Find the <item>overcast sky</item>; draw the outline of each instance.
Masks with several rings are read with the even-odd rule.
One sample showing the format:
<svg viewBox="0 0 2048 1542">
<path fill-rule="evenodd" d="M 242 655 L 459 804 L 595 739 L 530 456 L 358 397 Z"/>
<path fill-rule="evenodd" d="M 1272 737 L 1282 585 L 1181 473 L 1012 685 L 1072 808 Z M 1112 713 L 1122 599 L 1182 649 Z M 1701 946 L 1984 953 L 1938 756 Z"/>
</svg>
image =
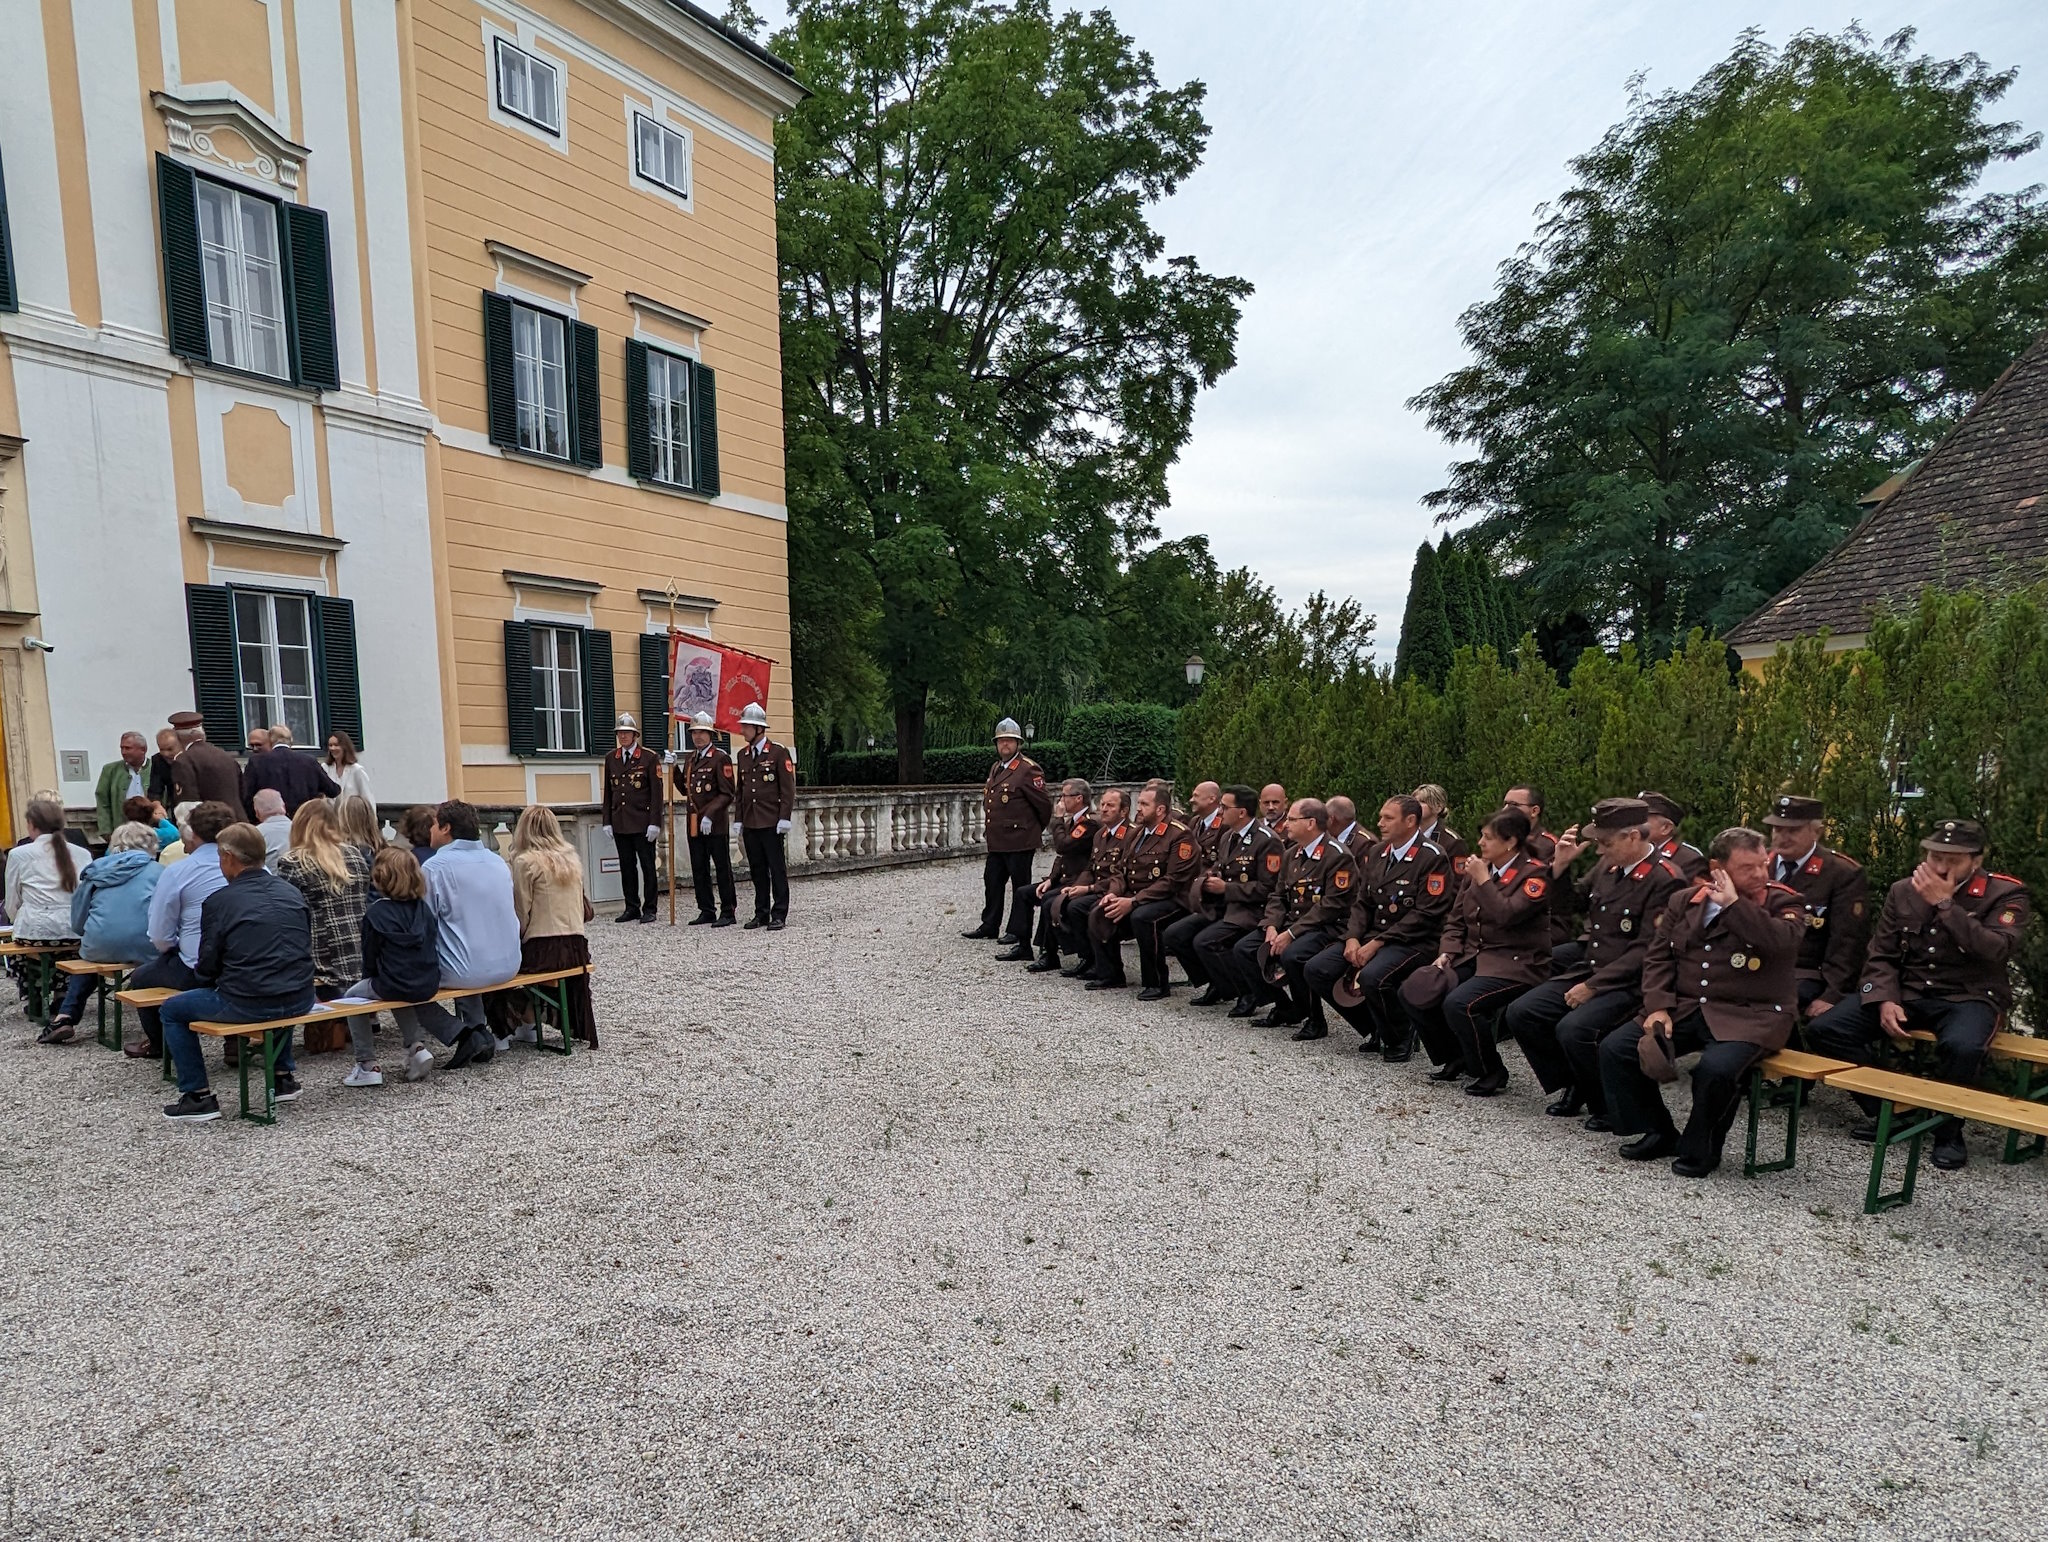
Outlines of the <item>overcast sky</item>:
<svg viewBox="0 0 2048 1542">
<path fill-rule="evenodd" d="M 1566 163 L 1624 114 L 1628 78 L 1643 71 L 1651 88 L 1685 87 L 1730 50 L 1743 27 L 1760 26 L 1771 41 L 1859 21 L 1874 38 L 1917 24 L 1920 49 L 1946 57 L 1973 50 L 1996 67 L 2021 67 L 2001 115 L 2048 130 L 2048 0 L 1943 0 L 1915 5 L 1626 0 L 1459 3 L 1368 0 L 1105 0 L 1126 31 L 1153 55 L 1162 82 L 1206 81 L 1212 137 L 1206 164 L 1156 216 L 1169 250 L 1256 284 L 1240 330 L 1237 367 L 1202 402 L 1161 523 L 1167 536 L 1205 532 L 1223 566 L 1251 565 L 1292 604 L 1317 588 L 1354 596 L 1380 619 L 1379 648 L 1392 650 L 1415 546 L 1436 532 L 1419 499 L 1441 483 L 1451 452 L 1403 402 L 1465 360 L 1454 326 L 1461 309 L 1489 294 L 1496 265 L 1533 232 L 1533 209 L 1566 187 Z M 2048 150 L 1994 169 L 1988 187 L 2048 182 Z"/>
</svg>

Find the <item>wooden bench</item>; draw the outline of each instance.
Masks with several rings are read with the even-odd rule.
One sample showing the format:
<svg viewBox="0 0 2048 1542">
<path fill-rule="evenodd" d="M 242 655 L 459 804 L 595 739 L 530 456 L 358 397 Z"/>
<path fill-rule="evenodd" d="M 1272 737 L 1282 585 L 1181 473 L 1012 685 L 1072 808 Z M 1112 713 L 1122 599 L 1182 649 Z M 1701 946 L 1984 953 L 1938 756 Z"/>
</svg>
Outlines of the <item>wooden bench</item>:
<svg viewBox="0 0 2048 1542">
<path fill-rule="evenodd" d="M 1766 1056 L 1754 1065 L 1750 1074 L 1748 1132 L 1744 1166 L 1745 1176 L 1792 1169 L 1795 1162 L 1799 1119 L 1808 1087 L 1836 1071 L 1854 1070 L 1854 1064 L 1787 1048 Z M 1786 1117 L 1782 1157 L 1767 1163 L 1757 1162 L 1760 1116 L 1764 1108 L 1784 1108 Z"/>
<path fill-rule="evenodd" d="M 415 1002 L 338 998 L 295 1016 L 254 1023 L 196 1021 L 190 1025 L 194 1033 L 218 1039 L 260 1039 L 264 1095 L 262 1113 L 252 1112 L 249 1083 L 250 1052 L 237 1055 L 240 1086 L 241 1117 L 259 1123 L 275 1123 L 275 1064 L 289 1030 L 308 1024 L 418 1006 Z M 590 965 L 560 970 L 520 974 L 490 987 L 444 989 L 430 999 L 445 1006 L 464 998 L 520 989 L 554 1012 L 562 1041 L 558 1046 L 547 1042 L 544 1016 L 535 1012 L 536 1046 L 564 1056 L 572 1053 L 568 1005 L 568 982 L 594 972 Z M 164 989 L 121 992 L 121 999 L 133 1005 L 159 1006 L 176 992 Z M 173 1078 L 166 1035 L 165 1076 Z"/>
<path fill-rule="evenodd" d="M 1824 1076 L 1824 1085 L 1879 1100 L 1875 1145 L 1864 1213 L 1872 1214 L 1911 1202 L 1922 1146 L 1925 1138 L 1949 1117 L 1961 1118 L 2039 1137 L 2048 1137 L 2048 1105 L 1924 1078 L 1859 1066 Z M 1901 1189 L 1885 1193 L 1882 1180 L 1890 1147 L 1903 1143 L 1911 1143 Z"/>
<path fill-rule="evenodd" d="M 117 1051 L 123 1049 L 122 1004 L 116 994 L 122 987 L 132 966 L 127 964 L 93 962 L 73 957 L 58 960 L 56 967 L 59 972 L 74 976 L 94 976 L 94 995 L 97 1013 L 97 1040 L 104 1047 Z M 114 999 L 111 1027 L 109 1021 L 108 1004 L 110 997 Z"/>
<path fill-rule="evenodd" d="M 2048 1066 L 2048 1039 L 1998 1031 L 1989 1041 L 1988 1052 L 1994 1060 L 2006 1062 L 2005 1072 L 2011 1096 L 2027 1101 L 2048 1102 L 2048 1078 L 2043 1078 L 2037 1086 L 2033 1080 L 2033 1066 Z M 2040 1158 L 2048 1147 L 2048 1139 L 2038 1136 L 2026 1139 L 2020 1131 L 2009 1129 L 2001 1161 L 2007 1164 Z M 1907 1036 L 1917 1044 L 1930 1045 L 1936 1042 L 1936 1036 L 1927 1030 L 1911 1030 Z"/>
<path fill-rule="evenodd" d="M 117 1002 L 133 1007 L 160 1007 L 162 1003 L 180 992 L 164 987 L 122 989 L 115 992 Z M 167 1082 L 175 1082 L 175 1070 L 166 1039 L 161 1048 L 162 1079 Z"/>
<path fill-rule="evenodd" d="M 10 939 L 0 943 L 0 958 L 20 958 L 32 961 L 24 974 L 27 991 L 26 1012 L 30 1022 L 46 1026 L 55 990 L 56 965 L 60 959 L 74 955 L 77 947 L 76 940 L 50 943 L 23 943 L 14 941 Z"/>
</svg>

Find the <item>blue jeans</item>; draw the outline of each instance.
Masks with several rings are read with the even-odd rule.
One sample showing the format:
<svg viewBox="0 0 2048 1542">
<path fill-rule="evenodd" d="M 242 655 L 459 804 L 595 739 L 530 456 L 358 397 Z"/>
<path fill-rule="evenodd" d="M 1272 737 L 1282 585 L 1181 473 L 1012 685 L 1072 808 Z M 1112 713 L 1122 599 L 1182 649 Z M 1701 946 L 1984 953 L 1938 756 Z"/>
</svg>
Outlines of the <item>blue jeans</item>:
<svg viewBox="0 0 2048 1542">
<path fill-rule="evenodd" d="M 188 990 L 166 1000 L 159 1009 L 163 1030 L 177 1070 L 177 1083 L 180 1093 L 199 1093 L 210 1085 L 199 1039 L 189 1026 L 194 1021 L 235 1022 L 257 1022 L 309 1012 L 315 998 L 309 993 L 302 1000 L 264 1003 L 237 1002 L 208 987 Z M 280 1073 L 291 1072 L 295 1066 L 292 1050 L 293 1032 L 285 1029 L 275 1068 Z"/>
</svg>

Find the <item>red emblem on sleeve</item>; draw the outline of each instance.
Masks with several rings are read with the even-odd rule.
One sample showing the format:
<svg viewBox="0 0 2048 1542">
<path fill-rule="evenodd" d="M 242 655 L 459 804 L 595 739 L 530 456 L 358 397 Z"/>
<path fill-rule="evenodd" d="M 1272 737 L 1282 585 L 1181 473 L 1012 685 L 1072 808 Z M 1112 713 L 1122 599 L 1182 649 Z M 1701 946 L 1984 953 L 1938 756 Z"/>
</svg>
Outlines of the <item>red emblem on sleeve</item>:
<svg viewBox="0 0 2048 1542">
<path fill-rule="evenodd" d="M 1547 887 L 1544 879 L 1539 876 L 1532 876 L 1524 882 L 1522 888 L 1526 896 L 1532 899 L 1541 899 Z"/>
<path fill-rule="evenodd" d="M 1270 873 L 1276 874 L 1280 872 L 1282 864 L 1282 857 L 1278 852 L 1268 853 L 1266 860 L 1266 870 Z"/>
<path fill-rule="evenodd" d="M 1192 857 L 1194 848 L 1191 842 L 1183 841 L 1177 845 L 1177 855 L 1179 859 L 1184 861 Z"/>
<path fill-rule="evenodd" d="M 1433 897 L 1443 895 L 1445 888 L 1445 876 L 1441 872 L 1430 874 L 1426 881 L 1427 892 Z"/>
<path fill-rule="evenodd" d="M 1802 871 L 1808 875 L 1819 875 L 1823 869 L 1823 863 L 1821 857 L 1817 854 L 1804 865 Z"/>
<path fill-rule="evenodd" d="M 1339 868 L 1331 877 L 1332 886 L 1340 891 L 1348 889 L 1351 877 L 1350 870 Z"/>
</svg>

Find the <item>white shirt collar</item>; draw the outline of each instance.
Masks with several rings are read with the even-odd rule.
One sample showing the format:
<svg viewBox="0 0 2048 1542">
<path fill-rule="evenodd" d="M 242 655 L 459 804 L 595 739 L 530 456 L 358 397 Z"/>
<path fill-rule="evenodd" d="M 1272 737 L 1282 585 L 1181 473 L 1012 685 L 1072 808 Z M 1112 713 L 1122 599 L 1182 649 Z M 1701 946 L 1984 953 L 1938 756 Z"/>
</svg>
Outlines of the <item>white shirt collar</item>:
<svg viewBox="0 0 2048 1542">
<path fill-rule="evenodd" d="M 1326 832 L 1319 832 L 1315 838 L 1303 848 L 1305 855 L 1312 860 L 1318 855 L 1322 845 L 1328 838 Z"/>
<path fill-rule="evenodd" d="M 1404 860 L 1409 853 L 1421 838 L 1421 833 L 1419 829 L 1415 834 L 1410 836 L 1404 844 L 1397 848 L 1393 848 L 1388 854 L 1395 860 Z"/>
<path fill-rule="evenodd" d="M 1333 837 L 1339 845 L 1348 845 L 1351 837 L 1358 827 L 1357 821 L 1354 820 Z"/>
</svg>

